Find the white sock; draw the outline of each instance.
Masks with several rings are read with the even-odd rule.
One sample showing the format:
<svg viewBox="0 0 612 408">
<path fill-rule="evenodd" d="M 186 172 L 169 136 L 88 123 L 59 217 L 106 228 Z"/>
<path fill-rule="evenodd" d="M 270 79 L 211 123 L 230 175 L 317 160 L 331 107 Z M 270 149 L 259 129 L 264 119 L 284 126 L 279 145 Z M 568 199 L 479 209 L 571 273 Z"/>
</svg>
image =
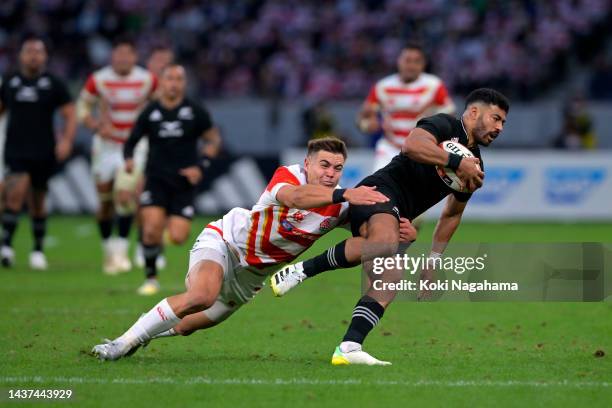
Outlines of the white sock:
<svg viewBox="0 0 612 408">
<path fill-rule="evenodd" d="M 177 317 L 168 303 L 167 299 L 164 299 L 144 315 L 129 329 L 121 336 L 117 340 L 127 343 L 131 346 L 135 346 L 136 344 L 148 341 L 154 336 L 173 328 L 181 319 Z"/>
<path fill-rule="evenodd" d="M 117 251 L 121 254 L 127 254 L 128 250 L 129 242 L 126 238 L 117 237 L 115 243 Z"/>
<path fill-rule="evenodd" d="M 344 353 L 346 353 L 354 351 L 360 351 L 362 347 L 362 345 L 358 343 L 349 341 L 343 341 L 340 345 L 340 350 Z"/>
<path fill-rule="evenodd" d="M 155 339 L 165 337 L 169 337 L 176 336 L 177 334 L 173 327 L 172 328 L 168 330 L 160 333 L 152 337 L 152 339 Z"/>
</svg>

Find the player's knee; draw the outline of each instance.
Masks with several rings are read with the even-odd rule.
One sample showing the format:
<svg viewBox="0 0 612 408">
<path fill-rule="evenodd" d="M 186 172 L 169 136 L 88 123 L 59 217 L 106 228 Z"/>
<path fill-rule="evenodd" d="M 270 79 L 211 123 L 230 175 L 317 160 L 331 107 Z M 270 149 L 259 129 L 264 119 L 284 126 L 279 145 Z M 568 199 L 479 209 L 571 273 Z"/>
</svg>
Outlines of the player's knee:
<svg viewBox="0 0 612 408">
<path fill-rule="evenodd" d="M 176 245 L 180 245 L 182 244 L 187 240 L 188 236 L 188 231 L 181 230 L 177 229 L 169 229 L 168 233 L 168 237 L 171 243 Z"/>
<path fill-rule="evenodd" d="M 156 229 L 149 226 L 150 227 L 146 227 L 143 229 L 143 233 L 142 240 L 143 238 L 143 243 L 147 245 L 152 245 L 161 244 L 162 239 L 161 236 L 161 232 L 156 230 Z"/>
<path fill-rule="evenodd" d="M 189 292 L 187 300 L 187 308 L 193 313 L 202 311 L 210 307 L 214 302 L 215 298 L 207 293 L 196 292 Z"/>
<path fill-rule="evenodd" d="M 376 256 L 392 256 L 397 253 L 399 246 L 399 234 L 397 231 L 389 230 L 380 230 L 375 233 L 370 235 L 367 239 L 367 243 L 365 244 L 370 252 Z"/>
</svg>

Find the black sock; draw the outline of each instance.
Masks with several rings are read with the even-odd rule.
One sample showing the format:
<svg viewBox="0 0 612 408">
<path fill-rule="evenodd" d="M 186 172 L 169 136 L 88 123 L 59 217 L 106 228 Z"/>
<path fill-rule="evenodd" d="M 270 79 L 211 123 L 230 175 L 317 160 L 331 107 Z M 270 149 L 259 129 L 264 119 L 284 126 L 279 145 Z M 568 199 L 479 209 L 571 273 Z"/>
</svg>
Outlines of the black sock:
<svg viewBox="0 0 612 408">
<path fill-rule="evenodd" d="M 143 245 L 143 249 L 145 261 L 145 274 L 148 279 L 155 278 L 157 275 L 156 261 L 161 251 L 161 245 Z"/>
<path fill-rule="evenodd" d="M 113 225 L 113 220 L 111 219 L 105 219 L 101 220 L 98 220 L 98 225 L 100 234 L 103 241 L 109 239 L 112 233 Z"/>
<path fill-rule="evenodd" d="M 124 238 L 128 238 L 133 220 L 135 215 L 131 214 L 129 215 L 122 215 L 118 217 L 118 231 L 119 237 Z"/>
<path fill-rule="evenodd" d="M 349 263 L 346 258 L 345 250 L 346 240 L 330 248 L 321 254 L 313 258 L 307 260 L 303 262 L 304 274 L 309 277 L 312 277 L 320 273 L 331 270 L 351 267 L 359 264 L 359 261 L 353 264 Z"/>
<path fill-rule="evenodd" d="M 13 211 L 9 209 L 5 209 L 2 215 L 2 224 L 3 228 L 2 239 L 2 245 L 12 247 L 12 241 L 17 225 L 19 216 L 18 212 Z"/>
<path fill-rule="evenodd" d="M 348 329 L 342 341 L 348 341 L 362 344 L 365 338 L 368 334 L 376 325 L 382 317 L 384 313 L 384 307 L 371 297 L 364 295 L 358 302 L 355 307 L 352 315 L 352 319 Z"/>
<path fill-rule="evenodd" d="M 43 251 L 43 246 L 44 238 L 46 234 L 46 225 L 47 217 L 32 217 L 32 231 L 34 239 L 34 246 L 33 251 Z"/>
</svg>

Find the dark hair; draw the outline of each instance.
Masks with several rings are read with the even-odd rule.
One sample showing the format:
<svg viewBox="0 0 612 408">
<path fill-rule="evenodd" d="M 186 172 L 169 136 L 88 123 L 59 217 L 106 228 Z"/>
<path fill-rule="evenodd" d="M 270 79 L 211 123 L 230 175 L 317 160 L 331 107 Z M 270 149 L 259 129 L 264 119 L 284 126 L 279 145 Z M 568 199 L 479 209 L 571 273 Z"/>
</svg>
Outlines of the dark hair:
<svg viewBox="0 0 612 408">
<path fill-rule="evenodd" d="M 415 50 L 421 53 L 424 58 L 427 58 L 424 46 L 420 42 L 414 41 L 409 41 L 403 45 L 402 50 Z"/>
<path fill-rule="evenodd" d="M 465 104 L 465 108 L 472 104 L 477 102 L 481 102 L 489 105 L 493 105 L 497 106 L 501 109 L 508 113 L 509 109 L 509 102 L 507 98 L 501 93 L 493 89 L 489 88 L 480 88 L 473 91 L 467 96 Z"/>
<path fill-rule="evenodd" d="M 174 62 L 172 62 L 165 66 L 164 66 L 160 73 L 160 75 L 163 75 L 165 71 L 166 71 L 171 68 L 177 68 L 175 67 L 183 68 L 185 71 L 185 67 L 181 64 Z"/>
<path fill-rule="evenodd" d="M 126 45 L 130 47 L 135 50 L 136 50 L 136 46 L 135 42 L 131 37 L 125 36 L 119 36 L 114 39 L 112 43 L 112 49 L 122 46 Z"/>
<path fill-rule="evenodd" d="M 322 138 L 313 139 L 308 142 L 308 146 L 307 155 L 309 156 L 318 152 L 322 150 L 328 152 L 342 154 L 345 160 L 347 156 L 347 149 L 345 143 L 341 140 L 337 138 L 333 137 L 324 137 Z"/>
<path fill-rule="evenodd" d="M 28 42 L 40 41 L 43 45 L 47 51 L 49 47 L 46 40 L 42 37 L 38 35 L 30 33 L 27 33 L 22 37 L 20 45 L 20 49 L 22 49 L 24 45 Z"/>
<path fill-rule="evenodd" d="M 150 55 L 155 53 L 158 52 L 170 52 L 174 54 L 174 51 L 172 47 L 168 45 L 164 44 L 158 44 L 154 46 L 153 46 L 150 51 Z"/>
</svg>

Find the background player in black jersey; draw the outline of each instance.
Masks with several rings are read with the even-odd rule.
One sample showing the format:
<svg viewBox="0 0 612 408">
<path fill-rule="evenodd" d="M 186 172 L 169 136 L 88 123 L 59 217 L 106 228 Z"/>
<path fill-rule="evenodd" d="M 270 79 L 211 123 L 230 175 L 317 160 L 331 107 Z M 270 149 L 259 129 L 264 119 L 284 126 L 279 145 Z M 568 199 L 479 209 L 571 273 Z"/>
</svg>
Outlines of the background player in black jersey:
<svg viewBox="0 0 612 408">
<path fill-rule="evenodd" d="M 156 261 L 161 249 L 163 230 L 167 228 L 170 241 L 179 244 L 184 242 L 188 236 L 194 211 L 193 202 L 196 191 L 195 187 L 202 178 L 202 171 L 199 166 L 198 143 L 200 139 L 215 145 L 217 150 L 220 140 L 217 130 L 213 126 L 208 112 L 192 101 L 185 97 L 186 83 L 185 69 L 179 64 L 171 64 L 164 69 L 160 78 L 159 99 L 150 103 L 139 116 L 124 149 L 125 167 L 128 172 L 133 171 L 134 165 L 133 155 L 136 144 L 144 135 L 149 139 L 149 150 L 145 172 L 145 185 L 140 201 L 143 224 L 143 239 L 146 279 L 143 285 L 139 288 L 138 293 L 151 296 L 159 291 L 157 276 Z"/>
<path fill-rule="evenodd" d="M 7 126 L 4 157 L 7 171 L 4 194 L 5 206 L 2 218 L 3 231 L 0 255 L 3 266 L 11 266 L 14 261 L 14 252 L 12 246 L 12 240 L 24 202 L 28 198 L 34 244 L 29 261 L 30 267 L 34 269 L 47 269 L 47 261 L 43 251 L 43 243 L 46 231 L 45 198 L 49 179 L 55 172 L 57 164 L 67 159 L 71 152 L 76 130 L 76 118 L 75 109 L 66 86 L 61 80 L 46 71 L 47 51 L 44 42 L 37 38 L 28 38 L 23 42 L 19 54 L 19 72 L 5 77 L 0 88 L 0 112 L 5 109 L 9 113 Z M 63 121 L 63 128 L 56 143 L 54 115 L 58 109 Z"/>
<path fill-rule="evenodd" d="M 351 267 L 363 262 L 365 272 L 372 281 L 372 260 L 377 257 L 391 256 L 397 252 L 400 240 L 412 232 L 408 230 L 400 231 L 399 221 L 405 218 L 411 220 L 448 196 L 445 206 L 434 231 L 431 258 L 440 257 L 457 228 L 471 193 L 460 193 L 449 188 L 437 174 L 435 166 L 447 166 L 453 168 L 471 192 L 482 186 L 484 174 L 479 145 L 488 146 L 502 131 L 510 104 L 504 96 L 495 90 L 483 88 L 474 91 L 468 95 L 464 112 L 460 119 L 444 114 L 438 114 L 421 120 L 404 143 L 401 154 L 395 157 L 390 164 L 361 181 L 358 185 L 376 186 L 378 191 L 390 198 L 390 202 L 369 206 L 351 206 L 349 213 L 353 237 L 331 248 L 315 258 L 285 267 L 271 278 L 271 286 L 276 296 L 281 296 L 304 280 L 326 270 Z M 361 346 L 367 335 L 378 322 L 395 295 L 395 291 L 376 291 L 371 285 L 355 307 L 351 323 L 341 344 L 336 349 L 332 359 L 334 365 L 353 364 L 384 365 L 389 363 L 378 360 L 362 350 Z M 475 158 L 466 158 L 446 152 L 437 145 L 441 142 L 452 139 L 468 147 L 474 154 Z M 393 282 L 401 279 L 402 271 L 390 270 L 375 278 Z"/>
</svg>

